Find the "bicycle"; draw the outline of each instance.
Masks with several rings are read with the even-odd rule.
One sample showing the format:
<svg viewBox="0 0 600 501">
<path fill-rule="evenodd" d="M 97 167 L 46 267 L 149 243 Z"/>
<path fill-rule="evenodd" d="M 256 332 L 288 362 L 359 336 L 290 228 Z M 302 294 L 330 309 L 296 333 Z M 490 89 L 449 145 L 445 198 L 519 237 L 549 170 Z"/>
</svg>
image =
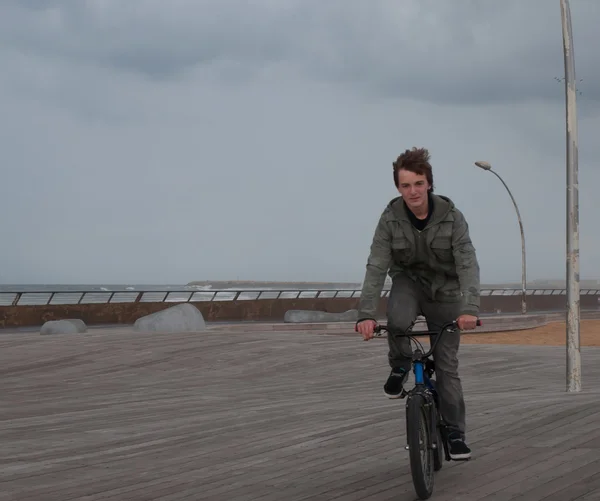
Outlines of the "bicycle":
<svg viewBox="0 0 600 501">
<path fill-rule="evenodd" d="M 439 399 L 435 386 L 435 380 L 432 376 L 435 372 L 435 363 L 430 357 L 444 332 L 450 329 L 456 330 L 459 326 L 455 320 L 446 324 L 438 331 L 421 331 L 417 333 L 411 332 L 418 321 L 414 320 L 406 331 L 396 335 L 408 337 L 409 341 L 414 341 L 417 346 L 412 355 L 412 365 L 415 378 L 415 387 L 405 392 L 407 417 L 406 416 L 407 449 L 409 453 L 411 473 L 416 493 L 420 499 L 427 499 L 432 496 L 434 485 L 434 473 L 442 468 L 444 458 L 447 462 L 452 460 L 449 453 L 448 430 L 439 408 Z M 435 336 L 430 350 L 426 352 L 415 336 Z M 382 331 L 397 334 L 384 324 L 380 324 L 375 327 L 375 335 L 380 336 Z M 478 318 L 477 326 L 483 325 Z M 426 444 L 424 452 L 421 444 Z"/>
</svg>

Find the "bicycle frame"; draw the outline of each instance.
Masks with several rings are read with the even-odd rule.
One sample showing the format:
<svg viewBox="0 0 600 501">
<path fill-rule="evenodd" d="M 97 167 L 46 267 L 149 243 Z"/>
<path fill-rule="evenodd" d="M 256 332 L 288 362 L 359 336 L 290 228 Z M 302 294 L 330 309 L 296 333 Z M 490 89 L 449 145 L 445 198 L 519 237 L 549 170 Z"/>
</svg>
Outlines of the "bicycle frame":
<svg viewBox="0 0 600 501">
<path fill-rule="evenodd" d="M 450 460 L 449 452 L 447 447 L 445 426 L 443 422 L 443 417 L 439 412 L 437 396 L 437 391 L 433 384 L 430 377 L 434 369 L 427 370 L 427 364 L 437 345 L 444 333 L 449 330 L 454 331 L 459 328 L 458 324 L 456 320 L 447 323 L 438 331 L 427 330 L 416 333 L 412 331 L 418 320 L 414 320 L 406 331 L 401 331 L 391 328 L 384 324 L 376 325 L 375 332 L 377 336 L 383 331 L 403 337 L 407 337 L 413 339 L 418 336 L 435 336 L 429 350 L 425 352 L 418 348 L 412 352 L 412 362 L 413 372 L 415 376 L 415 387 L 407 392 L 407 404 L 413 394 L 421 394 L 430 407 L 432 420 L 430 419 L 431 428 L 430 433 L 430 437 L 435 437 L 429 445 L 430 447 L 435 448 L 439 447 L 436 430 L 439 426 L 442 434 L 442 440 L 446 461 Z M 478 319 L 476 325 L 481 326 L 482 324 L 480 319 Z M 417 340 L 417 344 L 422 347 Z M 437 416 L 437 420 L 432 418 Z"/>
<path fill-rule="evenodd" d="M 429 350 L 424 354 L 419 348 L 412 353 L 412 363 L 415 376 L 415 386 L 422 386 L 426 384 L 430 385 L 429 377 L 425 373 L 425 362 L 433 353 L 442 335 L 451 328 L 453 331 L 459 328 L 457 321 L 454 320 L 443 325 L 439 331 L 433 331 L 429 330 L 416 333 L 412 332 L 413 327 L 417 324 L 417 319 L 411 323 L 408 329 L 404 331 L 393 329 L 384 324 L 380 324 L 375 327 L 375 333 L 379 334 L 383 331 L 403 337 L 413 338 L 419 336 L 436 336 Z M 481 320 L 478 319 L 476 325 L 481 326 Z"/>
<path fill-rule="evenodd" d="M 433 353 L 442 335 L 450 328 L 457 329 L 458 327 L 456 320 L 447 323 L 438 331 L 430 331 L 430 330 L 413 333 L 413 329 L 418 320 L 414 320 L 406 331 L 393 329 L 384 324 L 380 324 L 375 327 L 375 335 L 379 334 L 383 331 L 403 337 L 413 338 L 419 336 L 436 336 L 429 351 L 424 353 L 419 349 L 415 350 L 412 355 L 412 363 L 415 376 L 415 385 L 422 386 L 426 384 L 425 375 L 425 360 L 429 358 Z M 426 381 L 429 382 L 428 376 Z"/>
</svg>

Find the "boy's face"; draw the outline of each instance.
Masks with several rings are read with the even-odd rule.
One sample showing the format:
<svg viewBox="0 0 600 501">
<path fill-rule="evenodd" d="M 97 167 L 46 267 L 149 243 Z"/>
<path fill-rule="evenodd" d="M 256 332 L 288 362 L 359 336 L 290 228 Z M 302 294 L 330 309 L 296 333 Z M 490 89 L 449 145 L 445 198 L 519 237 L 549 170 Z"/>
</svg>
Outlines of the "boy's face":
<svg viewBox="0 0 600 501">
<path fill-rule="evenodd" d="M 421 210 L 427 203 L 428 197 L 428 193 L 430 186 L 425 175 L 421 175 L 402 169 L 398 170 L 398 191 L 402 196 L 407 205 L 413 212 Z"/>
</svg>

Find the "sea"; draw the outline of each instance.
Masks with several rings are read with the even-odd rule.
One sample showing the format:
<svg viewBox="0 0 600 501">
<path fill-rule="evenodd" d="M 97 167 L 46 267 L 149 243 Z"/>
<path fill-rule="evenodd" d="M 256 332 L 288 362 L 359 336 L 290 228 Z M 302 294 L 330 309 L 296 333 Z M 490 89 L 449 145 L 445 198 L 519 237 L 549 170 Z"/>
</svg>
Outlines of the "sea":
<svg viewBox="0 0 600 501">
<path fill-rule="evenodd" d="M 24 293 L 31 292 L 57 292 L 102 291 L 106 292 L 121 291 L 154 291 L 177 290 L 188 290 L 199 289 L 199 287 L 189 285 L 139 284 L 0 284 L 0 292 L 20 292 Z"/>
<path fill-rule="evenodd" d="M 309 282 L 287 282 L 231 281 L 213 281 L 211 282 L 193 282 L 186 284 L 0 284 L 0 293 L 13 292 L 29 293 L 34 292 L 77 292 L 86 291 L 111 292 L 140 291 L 182 291 L 205 290 L 288 290 L 357 289 L 361 287 L 361 283 Z"/>
</svg>

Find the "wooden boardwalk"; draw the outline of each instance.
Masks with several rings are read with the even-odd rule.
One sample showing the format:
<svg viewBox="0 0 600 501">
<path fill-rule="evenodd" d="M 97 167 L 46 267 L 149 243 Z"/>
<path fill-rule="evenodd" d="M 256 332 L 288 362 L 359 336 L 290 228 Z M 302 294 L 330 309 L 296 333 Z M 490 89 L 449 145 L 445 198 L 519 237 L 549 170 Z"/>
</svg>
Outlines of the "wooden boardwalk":
<svg viewBox="0 0 600 501">
<path fill-rule="evenodd" d="M 313 332 L 253 332 L 147 335 L 115 330 L 96 330 L 84 335 L 44 337 L 34 333 L 0 334 L 0 500 L 52 500 L 271 501 L 316 500 L 356 501 L 415 500 L 405 445 L 404 401 L 390 401 L 382 395 L 382 385 L 388 373 L 384 338 L 365 343 L 357 337 Z M 584 393 L 573 395 L 565 393 L 565 348 L 528 346 L 464 345 L 461 349 L 461 372 L 467 399 L 469 441 L 475 457 L 468 463 L 446 463 L 436 477 L 435 501 L 591 501 L 600 499 L 600 349 L 586 348 L 583 352 Z"/>
</svg>

